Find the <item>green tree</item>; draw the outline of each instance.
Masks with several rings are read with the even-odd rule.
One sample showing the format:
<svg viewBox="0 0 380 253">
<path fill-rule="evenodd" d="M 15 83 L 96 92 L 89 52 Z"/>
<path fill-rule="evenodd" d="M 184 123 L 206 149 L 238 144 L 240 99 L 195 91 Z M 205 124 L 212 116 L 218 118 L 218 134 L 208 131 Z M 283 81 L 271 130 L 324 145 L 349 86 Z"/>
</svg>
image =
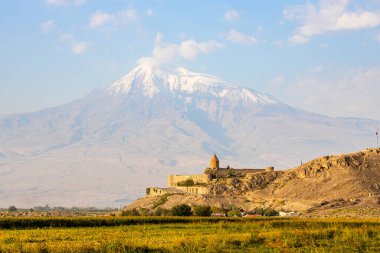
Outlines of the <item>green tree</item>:
<svg viewBox="0 0 380 253">
<path fill-rule="evenodd" d="M 191 207 L 189 205 L 185 204 L 180 204 L 175 206 L 171 209 L 173 217 L 174 216 L 191 216 L 192 214 Z"/>
<path fill-rule="evenodd" d="M 278 216 L 279 214 L 276 210 L 268 208 L 269 209 L 264 209 L 263 216 Z"/>
<path fill-rule="evenodd" d="M 171 210 L 162 208 L 160 207 L 158 207 L 154 210 L 153 215 L 156 216 L 170 216 L 171 214 Z"/>
<path fill-rule="evenodd" d="M 227 216 L 230 217 L 240 217 L 241 215 L 241 211 L 238 209 L 234 209 L 236 208 L 232 209 L 227 212 Z"/>
<path fill-rule="evenodd" d="M 212 212 L 212 210 L 210 206 L 202 205 L 200 206 L 198 206 L 194 207 L 194 214 L 197 216 L 211 216 Z"/>
<path fill-rule="evenodd" d="M 134 209 L 125 210 L 124 209 L 121 213 L 122 216 L 139 216 L 139 213 L 137 209 L 136 208 L 132 208 Z"/>
<path fill-rule="evenodd" d="M 195 184 L 193 179 L 189 178 L 190 179 L 187 179 L 183 181 L 178 182 L 177 185 L 178 186 L 186 186 L 184 187 L 194 186 Z"/>
<path fill-rule="evenodd" d="M 13 212 L 17 211 L 17 208 L 16 207 L 12 205 L 13 206 L 9 206 L 8 211 Z"/>
</svg>

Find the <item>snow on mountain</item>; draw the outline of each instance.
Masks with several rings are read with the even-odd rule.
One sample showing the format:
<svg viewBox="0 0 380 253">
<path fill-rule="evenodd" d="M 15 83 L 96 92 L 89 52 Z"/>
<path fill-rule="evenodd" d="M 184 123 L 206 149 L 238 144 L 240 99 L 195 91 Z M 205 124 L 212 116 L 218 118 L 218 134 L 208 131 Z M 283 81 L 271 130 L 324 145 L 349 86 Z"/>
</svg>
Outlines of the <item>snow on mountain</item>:
<svg viewBox="0 0 380 253">
<path fill-rule="evenodd" d="M 307 112 L 287 105 L 268 95 L 245 88 L 235 87 L 214 76 L 192 72 L 183 68 L 168 69 L 164 67 L 144 64 L 139 66 L 110 86 L 97 89 L 83 98 L 61 106 L 32 113 L 19 114 L 0 117 L 0 201 L 2 205 L 30 206 L 44 204 L 70 206 L 74 205 L 119 206 L 143 195 L 147 186 L 165 186 L 167 175 L 173 173 L 201 173 L 213 152 L 217 152 L 222 164 L 234 167 L 260 167 L 272 164 L 279 169 L 297 165 L 301 162 L 326 154 L 356 151 L 373 145 L 373 131 L 380 122 L 361 119 L 332 118 Z"/>
<path fill-rule="evenodd" d="M 109 93 L 114 94 L 123 93 L 128 94 L 136 89 L 142 91 L 143 95 L 150 98 L 160 93 L 165 93 L 173 96 L 184 95 L 189 95 L 200 94 L 209 96 L 213 96 L 220 99 L 228 97 L 238 100 L 249 101 L 258 104 L 278 104 L 279 102 L 267 95 L 244 88 L 233 87 L 217 77 L 210 75 L 192 72 L 184 68 L 180 67 L 173 70 L 164 69 L 160 66 L 150 65 L 140 65 L 128 74 L 116 82 L 112 86 L 105 88 Z"/>
</svg>

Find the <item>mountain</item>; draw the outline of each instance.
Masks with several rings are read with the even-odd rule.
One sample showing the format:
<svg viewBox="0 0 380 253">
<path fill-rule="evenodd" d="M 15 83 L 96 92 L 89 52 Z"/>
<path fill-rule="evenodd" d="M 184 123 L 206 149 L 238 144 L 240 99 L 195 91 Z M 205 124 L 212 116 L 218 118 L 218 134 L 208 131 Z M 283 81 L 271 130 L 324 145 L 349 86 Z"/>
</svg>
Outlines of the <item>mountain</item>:
<svg viewBox="0 0 380 253">
<path fill-rule="evenodd" d="M 144 208 L 154 213 L 159 209 L 170 209 L 176 205 L 184 203 L 194 206 L 201 205 L 208 205 L 218 207 L 234 207 L 246 210 L 252 210 L 256 208 L 271 208 L 296 212 L 304 215 L 313 217 L 317 216 L 324 217 L 328 216 L 345 217 L 380 217 L 380 149 L 369 148 L 363 151 L 339 155 L 331 155 L 318 158 L 294 168 L 280 171 L 267 171 L 248 173 L 233 169 L 214 171 L 213 176 L 218 179 L 211 181 L 208 186 L 211 194 L 202 196 L 191 194 L 172 194 L 167 197 L 167 201 L 160 201 L 162 196 L 148 196 L 137 200 L 124 208 L 126 210 Z"/>
<path fill-rule="evenodd" d="M 165 186 L 167 174 L 198 173 L 203 171 L 212 152 L 217 152 L 223 166 L 229 163 L 235 167 L 259 167 L 270 165 L 283 169 L 299 164 L 301 160 L 306 161 L 316 156 L 339 152 L 347 152 L 372 146 L 374 137 L 373 130 L 379 125 L 378 121 L 350 118 L 332 118 L 304 111 L 287 105 L 268 95 L 246 88 L 235 87 L 214 76 L 192 72 L 183 68 L 168 69 L 164 67 L 146 64 L 140 65 L 112 85 L 95 90 L 83 98 L 64 105 L 35 112 L 10 115 L 0 117 L 0 205 L 5 206 L 12 205 L 29 207 L 35 205 L 118 206 L 144 195 L 145 186 Z"/>
</svg>

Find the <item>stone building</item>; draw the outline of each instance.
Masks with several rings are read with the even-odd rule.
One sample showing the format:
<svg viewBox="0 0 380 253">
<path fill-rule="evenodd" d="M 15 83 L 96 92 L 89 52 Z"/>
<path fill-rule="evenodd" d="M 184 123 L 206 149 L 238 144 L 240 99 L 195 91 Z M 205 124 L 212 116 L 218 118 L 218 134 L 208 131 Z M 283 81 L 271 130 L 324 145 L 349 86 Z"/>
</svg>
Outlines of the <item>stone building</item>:
<svg viewBox="0 0 380 253">
<path fill-rule="evenodd" d="M 219 160 L 215 153 L 211 158 L 209 167 L 206 167 L 204 174 L 182 175 L 168 175 L 168 188 L 161 188 L 155 187 L 147 188 L 146 193 L 147 196 L 154 196 L 167 194 L 174 193 L 197 194 L 210 194 L 210 186 L 215 176 L 221 173 L 227 173 L 231 172 L 240 173 L 257 173 L 266 171 L 269 172 L 275 169 L 272 167 L 268 167 L 265 169 L 233 169 L 228 166 L 225 168 L 220 168 Z"/>
</svg>

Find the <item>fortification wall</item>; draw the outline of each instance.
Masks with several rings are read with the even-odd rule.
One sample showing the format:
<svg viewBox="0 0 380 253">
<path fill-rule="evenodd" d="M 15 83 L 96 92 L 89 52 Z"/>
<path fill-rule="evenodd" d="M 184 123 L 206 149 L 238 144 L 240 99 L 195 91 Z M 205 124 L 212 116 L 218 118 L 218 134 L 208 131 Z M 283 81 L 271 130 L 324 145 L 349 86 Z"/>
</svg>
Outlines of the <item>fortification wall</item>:
<svg viewBox="0 0 380 253">
<path fill-rule="evenodd" d="M 183 187 L 179 187 L 177 186 L 176 188 L 183 191 L 193 194 L 208 194 L 210 193 L 209 188 L 210 187 L 201 186 L 197 186 Z"/>
<path fill-rule="evenodd" d="M 256 173 L 263 172 L 266 170 L 264 169 L 251 169 L 243 168 L 241 169 L 231 169 L 234 171 L 241 173 Z"/>
<path fill-rule="evenodd" d="M 168 187 L 177 187 L 178 182 L 182 182 L 186 180 L 191 179 L 193 180 L 195 184 L 207 184 L 207 186 L 210 182 L 210 175 L 202 174 L 199 174 L 195 175 L 170 175 L 168 178 Z"/>
<path fill-rule="evenodd" d="M 171 193 L 170 189 L 159 188 L 155 187 L 151 187 L 146 189 L 146 196 L 159 196 L 169 193 Z"/>
</svg>

